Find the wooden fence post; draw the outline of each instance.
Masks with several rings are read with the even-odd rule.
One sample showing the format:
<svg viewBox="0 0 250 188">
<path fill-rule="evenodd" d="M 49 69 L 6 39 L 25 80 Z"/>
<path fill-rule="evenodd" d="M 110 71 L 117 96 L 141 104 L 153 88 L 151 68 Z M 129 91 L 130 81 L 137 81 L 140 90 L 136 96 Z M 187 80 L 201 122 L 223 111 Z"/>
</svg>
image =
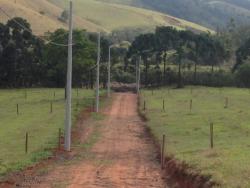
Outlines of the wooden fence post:
<svg viewBox="0 0 250 188">
<path fill-rule="evenodd" d="M 60 151 L 61 145 L 61 128 L 59 128 L 58 137 L 58 148 Z"/>
<path fill-rule="evenodd" d="M 25 99 L 27 99 L 27 90 L 25 88 Z"/>
<path fill-rule="evenodd" d="M 225 104 L 224 108 L 228 108 L 228 101 L 229 103 L 228 98 L 227 96 L 225 99 Z"/>
<path fill-rule="evenodd" d="M 50 105 L 50 113 L 53 113 L 53 104 L 51 100 Z"/>
<path fill-rule="evenodd" d="M 17 115 L 19 115 L 19 103 L 18 105 L 17 103 L 16 108 Z"/>
<path fill-rule="evenodd" d="M 144 105 L 143 109 L 145 112 L 146 108 L 146 101 L 144 99 Z"/>
<path fill-rule="evenodd" d="M 65 86 L 65 92 L 64 90 L 65 97 L 65 101 L 67 97 L 66 88 Z"/>
<path fill-rule="evenodd" d="M 80 107 L 79 106 L 79 99 L 77 97 L 76 108 Z"/>
<path fill-rule="evenodd" d="M 164 169 L 164 165 L 165 155 L 165 135 L 163 135 L 162 143 L 161 154 L 161 168 Z"/>
<path fill-rule="evenodd" d="M 93 98 L 92 103 L 92 111 L 95 112 L 95 100 Z"/>
<path fill-rule="evenodd" d="M 27 155 L 28 151 L 28 132 L 26 132 L 25 143 L 25 152 Z"/>
<path fill-rule="evenodd" d="M 193 101 L 191 98 L 190 103 L 190 113 L 192 111 Z"/>
<path fill-rule="evenodd" d="M 162 103 L 163 107 L 163 111 L 165 111 L 165 100 L 163 98 L 163 105 Z"/>
<path fill-rule="evenodd" d="M 212 150 L 214 146 L 214 140 L 213 127 L 213 123 L 210 123 L 210 146 Z"/>
</svg>

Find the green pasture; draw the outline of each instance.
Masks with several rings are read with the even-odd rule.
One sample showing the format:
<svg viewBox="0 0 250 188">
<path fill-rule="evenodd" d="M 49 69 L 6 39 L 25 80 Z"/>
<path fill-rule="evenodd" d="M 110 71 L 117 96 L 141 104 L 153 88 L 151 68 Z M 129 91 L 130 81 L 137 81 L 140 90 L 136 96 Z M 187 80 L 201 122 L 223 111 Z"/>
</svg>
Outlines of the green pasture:
<svg viewBox="0 0 250 188">
<path fill-rule="evenodd" d="M 7 90 L 0 90 L 0 167 L 0 175 L 3 175 L 11 171 L 21 169 L 26 166 L 31 165 L 41 159 L 51 155 L 51 150 L 49 149 L 56 147 L 58 143 L 58 137 L 59 127 L 63 132 L 64 124 L 65 108 L 64 89 L 9 89 Z M 85 107 L 90 106 L 91 108 L 94 95 L 94 90 L 77 89 L 73 89 L 72 94 L 73 99 L 72 102 L 73 122 L 75 122 L 77 114 Z M 25 153 L 25 136 L 27 131 L 29 135 L 28 144 L 28 154 Z M 19 115 L 17 112 L 17 103 L 19 108 Z M 52 103 L 52 113 L 51 110 L 51 101 Z"/>
<path fill-rule="evenodd" d="M 212 179 L 220 183 L 222 187 L 229 187 L 233 188 L 240 187 L 250 187 L 250 93 L 248 89 L 228 88 L 189 87 L 182 89 L 178 89 L 164 88 L 156 90 L 143 90 L 141 94 L 141 110 L 143 111 L 143 103 L 144 99 L 146 103 L 146 108 L 145 113 L 148 118 L 148 125 L 151 129 L 153 133 L 160 142 L 162 135 L 166 134 L 166 155 L 173 156 L 181 161 L 184 161 L 193 167 L 193 170 L 205 175 L 212 175 Z M 214 126 L 214 148 L 210 148 L 210 125 L 212 122 Z M 165 100 L 165 110 L 163 110 L 163 100 Z M 192 107 L 190 107 L 192 101 Z"/>
</svg>

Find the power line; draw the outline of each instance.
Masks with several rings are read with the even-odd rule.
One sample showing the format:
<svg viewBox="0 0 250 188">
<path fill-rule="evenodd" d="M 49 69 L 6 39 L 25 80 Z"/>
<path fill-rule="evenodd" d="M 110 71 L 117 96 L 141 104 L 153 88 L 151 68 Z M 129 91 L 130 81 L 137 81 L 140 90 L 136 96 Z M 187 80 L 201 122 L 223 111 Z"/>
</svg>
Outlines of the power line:
<svg viewBox="0 0 250 188">
<path fill-rule="evenodd" d="M 0 11 L 6 16 L 10 19 L 14 21 L 15 23 L 21 27 L 26 31 L 33 35 L 32 31 L 28 28 L 23 25 L 17 21 L 16 20 L 16 19 L 11 17 L 6 11 L 1 8 L 3 7 L 0 7 Z M 71 43 L 73 44 L 63 44 L 57 43 L 53 41 L 50 41 L 38 36 L 35 36 L 35 37 L 44 41 L 48 43 L 48 44 L 52 44 L 58 46 L 67 47 L 71 45 L 72 45 L 72 46 L 76 44 Z"/>
</svg>

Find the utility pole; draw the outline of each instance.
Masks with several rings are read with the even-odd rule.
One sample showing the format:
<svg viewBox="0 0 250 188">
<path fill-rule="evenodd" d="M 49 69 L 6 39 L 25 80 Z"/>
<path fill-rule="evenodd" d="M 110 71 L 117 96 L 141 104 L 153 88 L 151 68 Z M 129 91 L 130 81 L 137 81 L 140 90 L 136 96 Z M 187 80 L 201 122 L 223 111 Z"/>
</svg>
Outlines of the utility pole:
<svg viewBox="0 0 250 188">
<path fill-rule="evenodd" d="M 110 93 L 111 81 L 111 46 L 109 46 L 109 55 L 108 59 L 109 57 L 108 62 L 108 97 L 110 97 Z"/>
<path fill-rule="evenodd" d="M 139 94 L 140 90 L 140 68 L 141 56 L 139 56 L 139 61 L 136 61 L 137 71 L 137 75 L 136 73 L 137 77 L 137 94 Z"/>
<path fill-rule="evenodd" d="M 71 0 L 70 0 L 69 23 L 69 28 L 68 47 L 68 56 L 67 73 L 67 77 L 66 94 L 67 98 L 66 99 L 66 103 L 65 122 L 65 143 L 64 148 L 66 151 L 70 151 L 71 149 L 71 107 L 72 81 L 72 37 L 73 29 L 72 14 L 73 4 Z"/>
<path fill-rule="evenodd" d="M 136 73 L 136 93 L 138 89 L 138 63 L 137 59 L 135 59 L 136 63 L 135 65 Z"/>
<path fill-rule="evenodd" d="M 141 60 L 141 56 L 139 57 L 138 70 L 138 95 L 140 91 L 141 74 L 141 69 L 140 68 Z"/>
<path fill-rule="evenodd" d="M 97 67 L 96 82 L 96 111 L 98 114 L 99 110 L 99 84 L 100 78 L 99 80 L 100 74 L 100 32 L 98 35 L 98 47 L 97 62 Z"/>
</svg>

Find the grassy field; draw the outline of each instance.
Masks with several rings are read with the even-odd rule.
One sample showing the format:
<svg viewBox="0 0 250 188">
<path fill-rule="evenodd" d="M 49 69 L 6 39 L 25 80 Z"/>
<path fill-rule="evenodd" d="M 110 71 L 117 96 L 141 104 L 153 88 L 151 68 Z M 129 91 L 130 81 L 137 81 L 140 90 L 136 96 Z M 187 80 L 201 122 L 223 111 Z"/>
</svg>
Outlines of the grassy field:
<svg viewBox="0 0 250 188">
<path fill-rule="evenodd" d="M 32 164 L 42 158 L 47 157 L 52 154 L 50 148 L 56 147 L 58 142 L 58 132 L 60 127 L 63 131 L 64 125 L 64 120 L 65 110 L 64 106 L 65 102 L 64 97 L 64 89 L 21 89 L 19 90 L 0 90 L 0 116 L 1 120 L 0 125 L 0 176 L 10 171 L 17 170 Z M 73 93 L 72 109 L 73 115 L 73 121 L 75 121 L 77 115 L 83 107 L 91 106 L 93 100 L 94 92 L 90 90 L 79 89 L 78 92 L 74 88 Z M 25 154 L 25 135 L 27 131 L 29 135 L 28 154 Z M 19 115 L 17 115 L 17 103 L 19 106 Z M 53 112 L 51 114 L 51 100 L 53 105 L 52 107 Z"/>
<path fill-rule="evenodd" d="M 153 134 L 160 140 L 164 133 L 166 136 L 166 154 L 171 155 L 180 160 L 188 163 L 197 171 L 205 175 L 212 175 L 213 179 L 221 184 L 221 187 L 233 188 L 238 187 L 250 188 L 250 97 L 250 93 L 248 89 L 229 88 L 224 88 L 188 87 L 184 89 L 163 89 L 155 90 L 152 95 L 152 90 L 143 90 L 141 97 L 142 111 L 144 99 L 146 102 L 146 116 L 149 118 L 148 125 L 152 130 Z M 210 123 L 214 123 L 214 148 L 210 149 Z M 165 101 L 165 112 L 163 109 L 163 98 Z M 192 100 L 192 108 L 190 111 L 190 100 Z M 228 105 L 226 108 L 226 98 L 228 98 Z"/>
</svg>

